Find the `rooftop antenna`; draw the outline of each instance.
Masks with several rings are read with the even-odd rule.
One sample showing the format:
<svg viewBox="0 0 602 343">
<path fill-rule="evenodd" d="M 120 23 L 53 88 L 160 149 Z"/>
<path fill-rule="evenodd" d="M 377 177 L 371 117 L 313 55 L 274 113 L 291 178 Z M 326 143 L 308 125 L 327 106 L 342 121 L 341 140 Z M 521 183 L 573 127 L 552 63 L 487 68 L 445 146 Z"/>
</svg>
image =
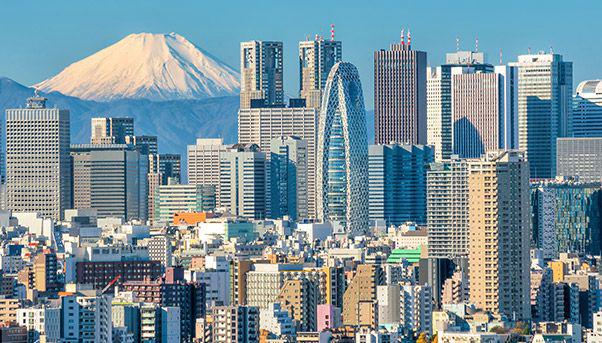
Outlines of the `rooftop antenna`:
<svg viewBox="0 0 602 343">
<path fill-rule="evenodd" d="M 478 52 L 478 46 L 479 44 L 478 35 L 475 40 L 475 52 Z"/>
<path fill-rule="evenodd" d="M 400 39 L 401 45 L 405 45 L 405 38 L 404 31 L 405 31 L 402 27 L 400 35 Z"/>
<path fill-rule="evenodd" d="M 315 41 L 319 41 L 319 37 L 318 34 L 315 34 L 315 38 L 314 36 Z"/>
<path fill-rule="evenodd" d="M 550 46 L 550 54 L 554 54 L 553 48 L 554 47 Z"/>
<path fill-rule="evenodd" d="M 335 41 L 335 25 L 333 24 L 330 25 L 331 29 L 330 31 L 331 33 L 331 41 Z"/>
<path fill-rule="evenodd" d="M 456 51 L 458 52 L 460 49 L 460 38 L 458 37 L 456 37 Z"/>
<path fill-rule="evenodd" d="M 411 33 L 409 29 L 408 30 L 408 35 L 407 33 L 408 41 L 408 48 L 412 47 L 411 46 Z"/>
<path fill-rule="evenodd" d="M 499 65 L 503 65 L 502 58 L 503 54 L 502 56 L 502 48 L 500 48 L 499 53 Z"/>
<path fill-rule="evenodd" d="M 528 47 L 528 54 L 531 54 L 531 47 Z"/>
</svg>

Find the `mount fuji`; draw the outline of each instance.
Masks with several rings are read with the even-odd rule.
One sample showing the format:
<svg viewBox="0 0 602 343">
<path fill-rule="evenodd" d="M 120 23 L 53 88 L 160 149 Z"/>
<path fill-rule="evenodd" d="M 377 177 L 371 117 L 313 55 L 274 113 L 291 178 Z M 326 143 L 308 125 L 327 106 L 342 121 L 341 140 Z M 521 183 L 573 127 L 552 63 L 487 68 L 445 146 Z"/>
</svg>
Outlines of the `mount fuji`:
<svg viewBox="0 0 602 343">
<path fill-rule="evenodd" d="M 114 44 L 70 65 L 55 76 L 33 86 L 44 93 L 56 92 L 86 100 L 103 101 L 110 101 L 118 99 L 144 99 L 154 101 L 187 100 L 238 95 L 239 89 L 239 73 L 227 65 L 176 33 L 164 34 L 139 33 L 131 34 Z"/>
</svg>

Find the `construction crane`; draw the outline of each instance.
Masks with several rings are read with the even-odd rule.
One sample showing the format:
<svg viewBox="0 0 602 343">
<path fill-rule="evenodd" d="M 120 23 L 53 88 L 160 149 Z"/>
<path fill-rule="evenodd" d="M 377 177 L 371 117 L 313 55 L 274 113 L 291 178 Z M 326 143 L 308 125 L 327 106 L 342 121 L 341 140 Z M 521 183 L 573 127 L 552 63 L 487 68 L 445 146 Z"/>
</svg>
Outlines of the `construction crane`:
<svg viewBox="0 0 602 343">
<path fill-rule="evenodd" d="M 120 279 L 121 275 L 118 275 L 108 283 L 102 290 L 100 294 L 102 295 L 106 293 L 106 291 L 110 288 Z"/>
</svg>

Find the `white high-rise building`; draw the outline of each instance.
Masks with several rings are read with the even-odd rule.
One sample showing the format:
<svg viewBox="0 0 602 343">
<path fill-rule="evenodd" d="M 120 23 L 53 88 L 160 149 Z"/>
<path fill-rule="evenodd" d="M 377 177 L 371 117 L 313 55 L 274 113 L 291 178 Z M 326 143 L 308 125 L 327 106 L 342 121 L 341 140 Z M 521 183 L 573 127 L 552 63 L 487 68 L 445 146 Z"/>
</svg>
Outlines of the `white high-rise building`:
<svg viewBox="0 0 602 343">
<path fill-rule="evenodd" d="M 47 342 L 57 342 L 60 340 L 61 310 L 60 308 L 35 307 L 33 308 L 25 308 L 17 309 L 17 325 L 26 327 L 30 332 L 30 334 L 34 341 L 40 338 L 40 336 L 44 336 Z"/>
<path fill-rule="evenodd" d="M 47 98 L 36 96 L 28 98 L 26 108 L 6 110 L 6 208 L 18 212 L 40 212 L 43 216 L 58 219 L 63 218 L 64 210 L 72 207 L 71 190 L 71 166 L 69 153 L 70 147 L 70 118 L 69 111 L 56 108 L 46 108 Z"/>
<path fill-rule="evenodd" d="M 235 144 L 226 152 L 220 153 L 220 182 L 219 186 L 220 190 L 219 206 L 227 209 L 232 215 L 244 217 L 250 219 L 263 219 L 266 215 L 266 181 L 266 154 L 260 150 L 256 144 Z"/>
<path fill-rule="evenodd" d="M 250 41 L 241 43 L 241 61 L 240 65 L 241 75 L 240 106 L 241 109 L 259 106 L 267 106 L 282 105 L 284 102 L 283 79 L 283 46 L 282 42 L 272 41 Z"/>
<path fill-rule="evenodd" d="M 326 85 L 320 113 L 317 152 L 317 175 L 316 179 L 317 199 L 317 218 L 327 221 L 340 223 L 351 234 L 365 232 L 368 228 L 368 150 L 364 102 L 361 84 L 358 72 L 354 65 L 346 62 L 338 62 L 331 70 Z"/>
<path fill-rule="evenodd" d="M 188 183 L 192 185 L 213 185 L 216 189 L 216 198 L 219 199 L 220 159 L 220 153 L 226 151 L 227 147 L 224 143 L 222 138 L 197 138 L 196 143 L 187 147 L 188 172 Z"/>
<path fill-rule="evenodd" d="M 80 342 L 84 343 L 105 342 L 112 343 L 112 327 L 111 298 L 108 294 L 96 297 L 68 295 L 61 298 L 61 318 L 65 318 L 61 322 L 62 327 L 61 332 L 61 338 L 67 342 Z"/>
<path fill-rule="evenodd" d="M 400 323 L 407 332 L 413 332 L 417 333 L 424 332 L 430 333 L 432 329 L 432 319 L 433 303 L 432 298 L 433 294 L 431 286 L 427 284 L 423 285 L 416 285 L 408 283 L 402 283 L 400 286 L 400 293 L 399 297 L 400 301 Z"/>
<path fill-rule="evenodd" d="M 556 140 L 560 137 L 568 137 L 572 135 L 573 129 L 571 109 L 572 105 L 572 62 L 564 62 L 561 54 L 546 54 L 542 52 L 538 54 L 520 55 L 517 62 L 510 65 L 518 67 L 518 117 L 519 143 L 518 148 L 525 151 L 525 156 L 529 161 L 531 178 L 552 178 L 556 176 Z"/>
<path fill-rule="evenodd" d="M 300 95 L 306 102 L 306 107 L 320 109 L 322 94 L 329 73 L 333 65 L 341 60 L 342 56 L 342 42 L 340 41 L 319 39 L 317 36 L 315 40 L 311 40 L 299 42 L 300 83 Z"/>
</svg>

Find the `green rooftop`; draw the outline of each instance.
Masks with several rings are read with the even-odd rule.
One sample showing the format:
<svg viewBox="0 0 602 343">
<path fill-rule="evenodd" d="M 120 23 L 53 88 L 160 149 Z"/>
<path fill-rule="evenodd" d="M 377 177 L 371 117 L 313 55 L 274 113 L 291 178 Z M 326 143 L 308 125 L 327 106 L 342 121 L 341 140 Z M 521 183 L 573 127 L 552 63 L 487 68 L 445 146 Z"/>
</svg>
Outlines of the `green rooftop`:
<svg viewBox="0 0 602 343">
<path fill-rule="evenodd" d="M 411 263 L 419 262 L 421 255 L 421 249 L 420 248 L 416 249 L 394 249 L 389 256 L 386 263 L 400 263 L 404 259 Z"/>
</svg>

